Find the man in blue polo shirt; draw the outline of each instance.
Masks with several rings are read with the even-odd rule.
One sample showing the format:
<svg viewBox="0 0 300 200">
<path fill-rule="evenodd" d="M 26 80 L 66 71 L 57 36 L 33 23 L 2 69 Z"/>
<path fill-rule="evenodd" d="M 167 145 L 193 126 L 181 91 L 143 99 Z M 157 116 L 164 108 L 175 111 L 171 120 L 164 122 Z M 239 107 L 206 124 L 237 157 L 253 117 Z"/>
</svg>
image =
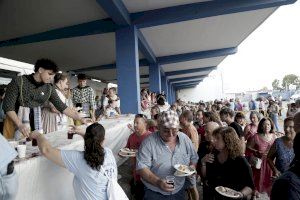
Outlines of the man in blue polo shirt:
<svg viewBox="0 0 300 200">
<path fill-rule="evenodd" d="M 4 137 L 0 134 L 0 200 L 12 200 L 16 198 L 18 187 L 18 179 L 16 174 L 14 170 L 13 161 L 13 159 L 17 156 L 17 152 L 13 149 Z"/>
<path fill-rule="evenodd" d="M 178 164 L 187 165 L 195 168 L 198 160 L 198 156 L 190 139 L 183 133 L 178 131 L 179 125 L 179 119 L 177 113 L 171 110 L 161 113 L 159 120 L 159 131 L 150 135 L 144 140 L 139 149 L 137 157 L 137 164 L 136 169 L 141 176 L 145 187 L 145 193 L 144 200 L 161 199 L 170 199 L 179 200 L 184 199 L 186 186 L 190 187 L 196 184 L 195 177 L 175 177 L 175 182 L 174 187 L 166 182 L 166 177 L 174 175 L 175 171 L 174 165 Z"/>
</svg>

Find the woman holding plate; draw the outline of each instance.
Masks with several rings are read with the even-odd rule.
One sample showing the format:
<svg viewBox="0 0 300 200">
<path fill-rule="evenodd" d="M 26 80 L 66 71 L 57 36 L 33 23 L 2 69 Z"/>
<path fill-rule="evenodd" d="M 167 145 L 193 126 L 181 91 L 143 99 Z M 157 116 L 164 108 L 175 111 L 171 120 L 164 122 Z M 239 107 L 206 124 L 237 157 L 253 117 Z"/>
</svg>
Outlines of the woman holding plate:
<svg viewBox="0 0 300 200">
<path fill-rule="evenodd" d="M 218 191 L 219 186 L 229 188 L 233 190 L 235 194 L 232 198 L 246 199 L 251 198 L 252 191 L 254 188 L 254 186 L 251 169 L 247 161 L 243 156 L 242 147 L 239 139 L 234 129 L 230 127 L 222 127 L 217 129 L 213 133 L 213 141 L 212 141 L 214 148 L 213 152 L 205 155 L 201 160 L 201 172 L 204 179 L 204 184 L 203 191 L 204 199 L 212 199 L 216 200 L 221 199 L 227 199 L 225 198 L 231 195 L 227 195 L 225 190 L 223 191 Z"/>
</svg>

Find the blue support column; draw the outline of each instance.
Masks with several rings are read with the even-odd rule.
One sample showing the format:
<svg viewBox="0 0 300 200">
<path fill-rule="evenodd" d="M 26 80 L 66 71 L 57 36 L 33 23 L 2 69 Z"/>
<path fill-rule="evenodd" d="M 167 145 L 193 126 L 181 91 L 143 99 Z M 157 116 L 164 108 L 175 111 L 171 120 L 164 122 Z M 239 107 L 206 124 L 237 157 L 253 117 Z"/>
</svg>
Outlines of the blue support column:
<svg viewBox="0 0 300 200">
<path fill-rule="evenodd" d="M 173 91 L 170 83 L 168 81 L 168 93 L 169 91 L 168 96 L 168 102 L 171 106 L 172 102 L 172 97 Z"/>
<path fill-rule="evenodd" d="M 172 103 L 176 102 L 175 101 L 175 90 L 173 85 L 171 85 L 172 89 Z"/>
<path fill-rule="evenodd" d="M 164 92 L 166 96 L 167 99 L 168 97 L 168 83 L 166 77 L 167 76 L 162 75 L 161 78 L 161 90 L 164 91 Z"/>
<path fill-rule="evenodd" d="M 150 91 L 158 93 L 161 93 L 161 75 L 160 66 L 157 64 L 150 64 L 149 69 L 149 77 Z"/>
<path fill-rule="evenodd" d="M 137 30 L 135 26 L 129 26 L 116 31 L 116 60 L 117 72 L 118 88 L 118 92 L 121 102 L 121 113 L 141 113 L 140 94 L 140 83 L 138 46 Z"/>
</svg>

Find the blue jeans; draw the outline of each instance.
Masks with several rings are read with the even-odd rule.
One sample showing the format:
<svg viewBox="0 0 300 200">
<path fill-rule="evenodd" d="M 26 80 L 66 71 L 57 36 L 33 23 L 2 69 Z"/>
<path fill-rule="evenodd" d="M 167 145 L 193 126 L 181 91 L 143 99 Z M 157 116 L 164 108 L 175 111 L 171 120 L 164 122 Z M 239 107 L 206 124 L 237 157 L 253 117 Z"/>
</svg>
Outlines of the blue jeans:
<svg viewBox="0 0 300 200">
<path fill-rule="evenodd" d="M 184 186 L 181 190 L 174 194 L 170 195 L 164 195 L 158 192 L 155 192 L 149 189 L 148 190 L 145 186 L 145 193 L 144 200 L 185 200 L 185 188 Z"/>
</svg>

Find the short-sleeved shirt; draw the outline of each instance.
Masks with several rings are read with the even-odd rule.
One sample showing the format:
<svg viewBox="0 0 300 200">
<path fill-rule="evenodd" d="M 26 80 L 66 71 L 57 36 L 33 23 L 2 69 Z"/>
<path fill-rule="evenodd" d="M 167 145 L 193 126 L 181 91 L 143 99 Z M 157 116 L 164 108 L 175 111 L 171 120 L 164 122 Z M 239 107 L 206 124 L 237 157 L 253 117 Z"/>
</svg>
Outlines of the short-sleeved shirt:
<svg viewBox="0 0 300 200">
<path fill-rule="evenodd" d="M 244 137 L 244 132 L 241 126 L 236 122 L 232 122 L 232 123 L 228 125 L 233 128 L 236 132 L 239 138 Z"/>
<path fill-rule="evenodd" d="M 166 176 L 173 175 L 175 172 L 174 165 L 179 164 L 187 165 L 194 164 L 196 165 L 198 160 L 198 156 L 190 139 L 182 132 L 177 132 L 178 140 L 174 151 L 172 152 L 165 143 L 160 136 L 159 132 L 155 132 L 148 136 L 142 143 L 139 149 L 137 157 L 137 161 L 136 170 L 147 168 L 158 177 L 164 180 Z M 176 177 L 175 182 L 175 190 L 171 192 L 166 192 L 142 179 L 145 186 L 149 189 L 153 191 L 158 192 L 164 195 L 169 195 L 177 193 L 184 186 L 186 177 Z"/>
<path fill-rule="evenodd" d="M 152 132 L 148 131 L 146 131 L 143 135 L 139 136 L 135 133 L 132 133 L 129 137 L 127 141 L 126 147 L 132 149 L 139 149 L 140 146 L 144 139 L 149 136 Z M 133 170 L 133 175 L 135 180 L 138 181 L 140 180 L 140 177 L 136 172 L 135 168 Z M 134 166 L 136 165 L 136 160 L 134 156 L 133 158 L 133 162 Z"/>
<path fill-rule="evenodd" d="M 17 152 L 13 149 L 4 137 L 0 133 L 0 171 L 2 172 L 4 170 L 6 174 L 7 165 L 17 156 Z"/>
<path fill-rule="evenodd" d="M 199 145 L 199 139 L 198 132 L 194 125 L 192 124 L 191 123 L 188 127 L 184 127 L 182 128 L 182 132 L 186 134 L 191 140 L 193 144 L 196 151 L 198 151 Z"/>
<path fill-rule="evenodd" d="M 13 79 L 9 84 L 7 88 L 3 104 L 3 109 L 5 112 L 12 111 L 18 112 L 19 106 L 27 107 L 31 108 L 40 106 L 44 104 L 48 100 L 54 105 L 56 109 L 62 113 L 67 107 L 60 99 L 53 85 L 51 84 L 47 84 L 36 82 L 32 75 L 19 76 Z M 22 91 L 21 90 L 21 84 L 22 86 Z"/>
<path fill-rule="evenodd" d="M 281 138 L 277 138 L 274 142 L 275 148 L 276 146 L 275 159 L 276 157 L 275 164 L 276 168 L 282 173 L 288 170 L 292 161 L 293 161 L 295 155 L 294 154 L 294 150 L 293 148 L 289 148 L 285 145 L 282 136 Z"/>
<path fill-rule="evenodd" d="M 207 182 L 208 180 L 208 185 L 213 189 L 218 186 L 223 186 L 231 188 L 238 191 L 242 190 L 243 188 L 247 186 L 253 189 L 254 185 L 252 173 L 250 166 L 247 161 L 244 157 L 241 156 L 234 159 L 228 158 L 224 163 L 220 163 L 217 159 L 212 163 L 207 163 L 206 170 L 207 168 L 206 176 Z"/>
<path fill-rule="evenodd" d="M 107 199 L 107 192 L 108 178 L 104 174 L 102 170 L 98 171 L 93 169 L 89 166 L 84 158 L 84 153 L 80 151 L 72 150 L 62 150 L 61 153 L 62 159 L 67 169 L 74 174 L 73 186 L 76 198 L 76 199 L 80 200 L 85 199 L 96 200 L 103 199 Z M 108 175 L 109 176 L 117 180 L 117 167 L 115 159 L 111 150 L 107 148 L 104 148 L 105 154 L 104 162 L 102 166 Z"/>
</svg>

